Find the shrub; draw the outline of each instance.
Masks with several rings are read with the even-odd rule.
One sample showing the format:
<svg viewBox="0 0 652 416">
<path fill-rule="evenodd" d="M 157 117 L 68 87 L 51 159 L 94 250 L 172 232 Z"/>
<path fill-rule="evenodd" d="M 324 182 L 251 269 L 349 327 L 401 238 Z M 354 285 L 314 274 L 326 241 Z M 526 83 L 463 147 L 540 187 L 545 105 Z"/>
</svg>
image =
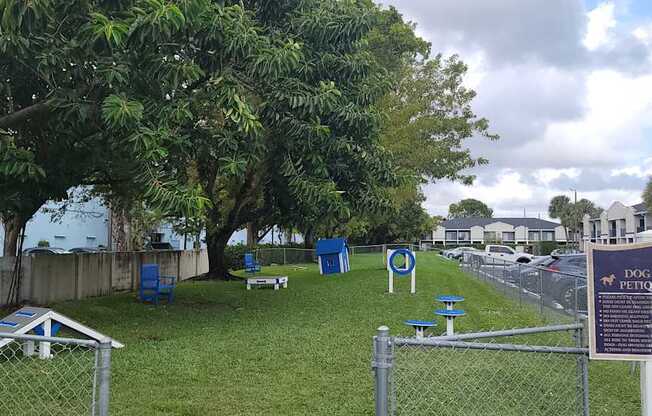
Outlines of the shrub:
<svg viewBox="0 0 652 416">
<path fill-rule="evenodd" d="M 243 244 L 239 244 L 235 245 L 230 245 L 226 247 L 224 255 L 225 257 L 225 262 L 227 269 L 232 270 L 239 270 L 244 268 L 244 254 L 247 252 L 253 251 Z"/>
<path fill-rule="evenodd" d="M 37 245 L 39 247 L 50 247 L 50 244 L 48 240 L 40 240 Z"/>
<path fill-rule="evenodd" d="M 545 256 L 550 255 L 553 251 L 559 247 L 558 243 L 553 241 L 539 241 L 534 247 L 534 254 L 538 256 Z"/>
</svg>

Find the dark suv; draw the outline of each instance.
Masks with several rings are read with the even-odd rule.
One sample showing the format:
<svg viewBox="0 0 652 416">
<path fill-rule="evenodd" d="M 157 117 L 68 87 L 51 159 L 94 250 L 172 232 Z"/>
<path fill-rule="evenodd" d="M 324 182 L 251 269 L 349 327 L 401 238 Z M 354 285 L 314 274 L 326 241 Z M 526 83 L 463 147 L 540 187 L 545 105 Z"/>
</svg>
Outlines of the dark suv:
<svg viewBox="0 0 652 416">
<path fill-rule="evenodd" d="M 585 254 L 570 254 L 566 255 L 557 255 L 552 257 L 556 260 L 547 266 L 544 280 L 545 288 L 547 289 L 546 294 L 550 296 L 559 303 L 566 309 L 575 309 L 575 302 L 576 288 L 578 291 L 577 308 L 582 310 L 586 309 L 586 300 L 580 295 L 586 292 L 581 289 L 586 286 L 587 266 L 587 258 Z"/>
</svg>

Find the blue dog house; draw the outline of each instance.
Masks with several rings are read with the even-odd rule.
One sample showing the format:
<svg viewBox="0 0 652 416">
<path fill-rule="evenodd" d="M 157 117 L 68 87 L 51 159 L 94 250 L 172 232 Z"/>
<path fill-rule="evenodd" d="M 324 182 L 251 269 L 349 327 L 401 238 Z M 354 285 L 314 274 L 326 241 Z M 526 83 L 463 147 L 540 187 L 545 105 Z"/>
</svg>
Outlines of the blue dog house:
<svg viewBox="0 0 652 416">
<path fill-rule="evenodd" d="M 318 259 L 320 274 L 324 275 L 340 273 L 345 273 L 350 270 L 349 263 L 348 246 L 345 239 L 341 238 L 334 239 L 319 239 L 316 246 L 316 253 Z"/>
</svg>

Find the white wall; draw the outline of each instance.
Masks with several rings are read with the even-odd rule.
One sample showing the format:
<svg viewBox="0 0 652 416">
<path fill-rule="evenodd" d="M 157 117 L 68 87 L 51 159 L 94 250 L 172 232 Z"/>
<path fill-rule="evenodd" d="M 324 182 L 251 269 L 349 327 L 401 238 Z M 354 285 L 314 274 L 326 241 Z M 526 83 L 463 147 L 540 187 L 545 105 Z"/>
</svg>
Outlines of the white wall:
<svg viewBox="0 0 652 416">
<path fill-rule="evenodd" d="M 39 241 L 44 240 L 48 241 L 50 246 L 68 249 L 76 247 L 96 247 L 100 245 L 106 246 L 108 242 L 108 212 L 99 199 L 94 199 L 88 202 L 69 204 L 64 214 L 58 219 L 53 220 L 53 212 L 59 212 L 63 204 L 58 203 L 48 203 L 41 208 L 27 224 L 23 249 L 37 246 Z M 0 242 L 4 243 L 4 229 L 0 223 Z M 0 254 L 3 255 L 3 244 L 0 244 Z"/>
</svg>

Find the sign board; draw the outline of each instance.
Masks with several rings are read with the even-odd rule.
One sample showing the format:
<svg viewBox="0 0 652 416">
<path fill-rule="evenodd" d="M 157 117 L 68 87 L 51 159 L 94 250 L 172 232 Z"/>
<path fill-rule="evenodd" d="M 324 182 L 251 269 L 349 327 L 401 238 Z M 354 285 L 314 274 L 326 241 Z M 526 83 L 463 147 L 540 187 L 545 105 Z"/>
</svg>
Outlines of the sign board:
<svg viewBox="0 0 652 416">
<path fill-rule="evenodd" d="M 652 359 L 652 243 L 622 245 L 590 245 L 587 252 L 588 258 L 588 298 L 590 359 L 643 361 Z"/>
</svg>

